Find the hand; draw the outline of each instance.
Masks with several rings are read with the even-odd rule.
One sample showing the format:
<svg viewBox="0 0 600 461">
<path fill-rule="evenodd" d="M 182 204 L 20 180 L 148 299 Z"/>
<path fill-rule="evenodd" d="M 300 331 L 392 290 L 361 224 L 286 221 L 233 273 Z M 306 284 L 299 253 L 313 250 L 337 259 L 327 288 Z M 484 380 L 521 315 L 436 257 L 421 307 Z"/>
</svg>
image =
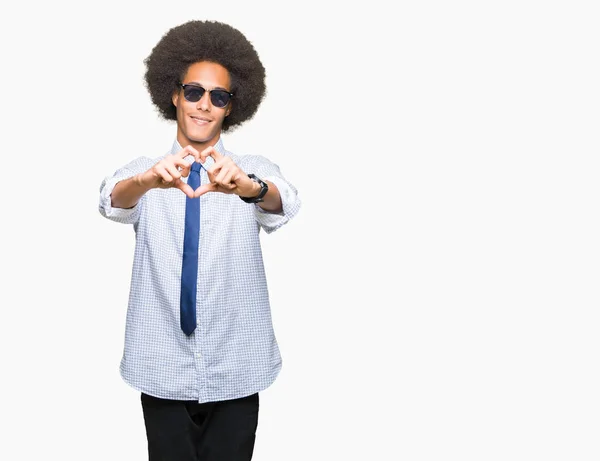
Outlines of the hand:
<svg viewBox="0 0 600 461">
<path fill-rule="evenodd" d="M 200 156 L 199 152 L 191 146 L 187 146 L 174 155 L 169 155 L 165 157 L 144 173 L 140 174 L 136 179 L 138 184 L 149 189 L 156 188 L 177 188 L 181 190 L 190 198 L 195 198 L 195 191 L 187 184 L 180 177 L 188 177 L 192 165 L 183 159 L 192 154 L 197 162 Z"/>
<path fill-rule="evenodd" d="M 211 146 L 201 152 L 197 161 L 204 162 L 209 156 L 214 159 L 214 163 L 210 168 L 206 170 L 210 183 L 202 185 L 195 191 L 194 196 L 199 197 L 208 192 L 219 192 L 227 194 L 234 194 L 244 197 L 253 197 L 258 195 L 260 191 L 260 186 L 250 178 L 248 177 L 246 173 L 237 166 L 229 156 L 223 156 Z"/>
</svg>

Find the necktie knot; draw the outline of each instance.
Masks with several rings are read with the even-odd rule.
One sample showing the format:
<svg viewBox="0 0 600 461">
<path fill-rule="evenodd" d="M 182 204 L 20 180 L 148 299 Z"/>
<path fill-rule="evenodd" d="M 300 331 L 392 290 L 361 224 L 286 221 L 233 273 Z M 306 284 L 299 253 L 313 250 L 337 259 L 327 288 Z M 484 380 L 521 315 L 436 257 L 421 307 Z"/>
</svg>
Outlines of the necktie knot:
<svg viewBox="0 0 600 461">
<path fill-rule="evenodd" d="M 191 170 L 195 172 L 199 173 L 201 168 L 201 164 L 197 162 L 194 162 L 191 167 Z"/>
</svg>

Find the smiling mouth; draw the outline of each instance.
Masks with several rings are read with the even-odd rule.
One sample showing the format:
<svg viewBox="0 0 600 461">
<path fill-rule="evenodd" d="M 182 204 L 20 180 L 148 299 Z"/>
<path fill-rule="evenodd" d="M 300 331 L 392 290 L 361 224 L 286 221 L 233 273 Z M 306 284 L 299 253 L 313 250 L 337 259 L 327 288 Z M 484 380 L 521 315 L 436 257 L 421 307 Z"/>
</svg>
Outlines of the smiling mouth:
<svg viewBox="0 0 600 461">
<path fill-rule="evenodd" d="M 211 122 L 211 120 L 206 119 L 198 117 L 191 116 L 191 118 L 194 122 L 195 124 L 200 125 L 205 125 Z"/>
</svg>

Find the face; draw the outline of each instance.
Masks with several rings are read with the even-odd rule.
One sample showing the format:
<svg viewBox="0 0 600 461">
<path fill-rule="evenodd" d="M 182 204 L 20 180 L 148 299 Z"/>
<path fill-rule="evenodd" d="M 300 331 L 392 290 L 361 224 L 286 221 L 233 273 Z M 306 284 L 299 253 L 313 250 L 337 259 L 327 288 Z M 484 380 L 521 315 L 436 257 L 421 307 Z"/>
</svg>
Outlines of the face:
<svg viewBox="0 0 600 461">
<path fill-rule="evenodd" d="M 183 89 L 179 88 L 174 94 L 172 100 L 176 107 L 178 128 L 177 133 L 177 140 L 183 148 L 190 144 L 197 149 L 201 150 L 216 143 L 219 139 L 224 118 L 230 113 L 232 104 L 231 100 L 223 109 L 215 106 L 211 103 L 209 91 L 215 89 L 223 89 L 229 92 L 231 83 L 229 73 L 224 67 L 216 63 L 203 61 L 190 65 L 181 83 L 201 85 L 206 90 L 198 102 L 190 102 L 185 99 Z"/>
</svg>

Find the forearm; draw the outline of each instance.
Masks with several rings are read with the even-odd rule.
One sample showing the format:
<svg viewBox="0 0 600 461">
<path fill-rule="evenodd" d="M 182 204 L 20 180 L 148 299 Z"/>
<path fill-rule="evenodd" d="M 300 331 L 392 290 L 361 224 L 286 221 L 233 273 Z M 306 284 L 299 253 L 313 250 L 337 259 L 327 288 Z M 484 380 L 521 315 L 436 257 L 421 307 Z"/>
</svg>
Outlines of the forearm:
<svg viewBox="0 0 600 461">
<path fill-rule="evenodd" d="M 111 194 L 111 203 L 112 207 L 125 209 L 134 207 L 145 193 L 152 188 L 142 185 L 140 178 L 141 175 L 137 175 L 119 182 L 115 186 Z"/>
<path fill-rule="evenodd" d="M 282 210 L 282 203 L 279 191 L 276 185 L 270 181 L 264 181 L 268 184 L 268 189 L 267 194 L 263 197 L 264 201 L 257 204 L 263 209 L 268 212 L 273 213 L 280 213 Z"/>
</svg>

